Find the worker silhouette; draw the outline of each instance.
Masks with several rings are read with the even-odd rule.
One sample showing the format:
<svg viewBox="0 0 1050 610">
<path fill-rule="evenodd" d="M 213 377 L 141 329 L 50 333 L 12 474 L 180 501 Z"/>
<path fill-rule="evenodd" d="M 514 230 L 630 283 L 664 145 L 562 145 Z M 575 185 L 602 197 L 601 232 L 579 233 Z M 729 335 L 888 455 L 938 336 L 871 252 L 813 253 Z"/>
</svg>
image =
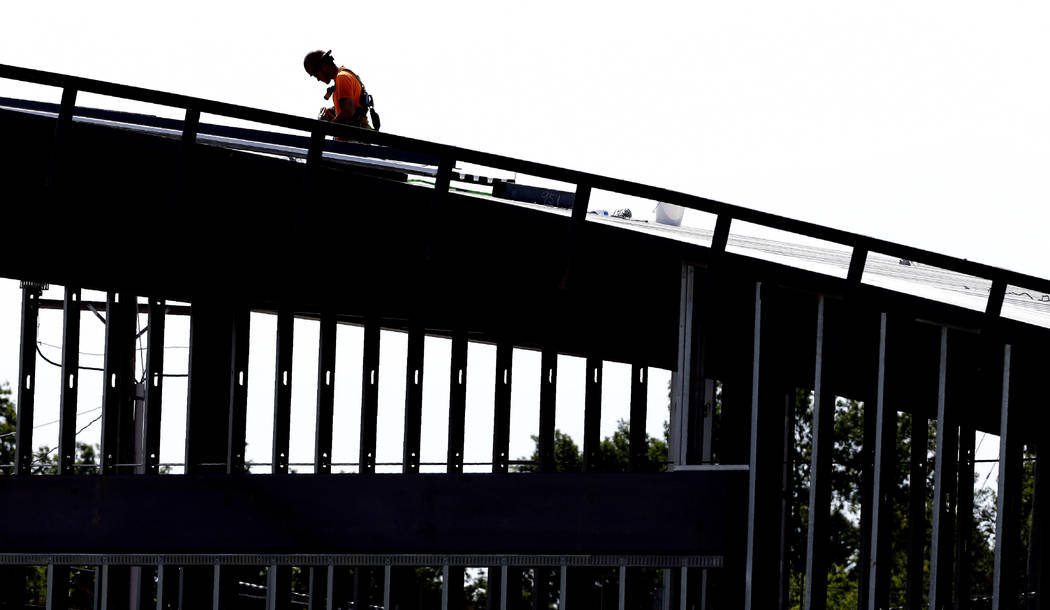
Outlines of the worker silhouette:
<svg viewBox="0 0 1050 610">
<path fill-rule="evenodd" d="M 373 106 L 373 100 L 366 90 L 364 84 L 356 74 L 344 66 L 337 66 L 330 51 L 324 52 L 317 50 L 307 54 L 304 59 L 304 67 L 307 73 L 321 82 L 331 85 L 324 96 L 326 100 L 333 98 L 333 107 L 323 107 L 318 119 L 345 124 L 367 129 L 373 128 L 369 123 L 369 114 L 374 124 L 374 130 L 380 130 L 380 119 Z"/>
</svg>

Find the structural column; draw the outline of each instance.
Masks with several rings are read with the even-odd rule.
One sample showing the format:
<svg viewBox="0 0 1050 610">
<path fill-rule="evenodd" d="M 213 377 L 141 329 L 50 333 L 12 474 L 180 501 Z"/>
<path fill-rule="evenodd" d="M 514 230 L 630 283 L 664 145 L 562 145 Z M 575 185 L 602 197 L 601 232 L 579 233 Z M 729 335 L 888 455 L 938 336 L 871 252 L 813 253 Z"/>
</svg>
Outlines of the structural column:
<svg viewBox="0 0 1050 610">
<path fill-rule="evenodd" d="M 510 413 L 511 403 L 512 369 L 513 349 L 511 343 L 501 342 L 497 344 L 493 434 L 492 473 L 507 473 L 509 464 Z"/>
<path fill-rule="evenodd" d="M 198 299 L 193 302 L 190 325 L 190 343 L 186 430 L 186 474 L 225 473 L 227 469 L 229 430 L 228 406 L 230 399 L 232 316 L 226 307 L 206 299 Z"/>
<path fill-rule="evenodd" d="M 772 312 L 777 308 L 768 297 L 771 287 L 756 283 L 754 296 L 755 307 L 752 346 L 750 441 L 747 540 L 745 567 L 745 609 L 750 610 L 778 608 L 782 575 L 781 554 L 783 515 L 782 499 L 784 474 L 783 465 L 787 395 L 778 376 L 778 360 L 782 357 L 777 330 L 770 321 L 775 317 L 764 313 L 766 304 Z"/>
<path fill-rule="evenodd" d="M 164 373 L 165 302 L 161 299 L 150 298 L 148 308 L 146 366 L 144 417 L 143 432 L 144 436 L 143 443 L 146 474 L 159 474 L 160 467 L 161 426 L 163 405 L 162 401 Z"/>
<path fill-rule="evenodd" d="M 993 610 L 1015 608 L 1018 592 L 1017 557 L 1020 540 L 1020 498 L 1022 471 L 1022 443 L 1020 437 L 1019 418 L 1012 408 L 1010 399 L 1011 373 L 1011 344 L 1006 344 L 1004 348 L 1000 421 L 999 471 L 994 558 L 993 593 Z"/>
<path fill-rule="evenodd" d="M 600 443 L 601 398 L 603 365 L 601 358 L 586 358 L 585 404 L 583 440 L 583 471 L 588 472 L 601 468 L 599 463 L 601 458 Z"/>
<path fill-rule="evenodd" d="M 33 454 L 33 441 L 36 370 L 37 329 L 39 314 L 39 301 L 41 290 L 38 285 L 25 285 L 23 289 L 21 324 L 21 335 L 17 397 L 17 412 L 15 472 L 19 475 L 31 474 Z"/>
<path fill-rule="evenodd" d="M 892 560 L 890 542 L 891 522 L 887 500 L 896 481 L 895 473 L 896 443 L 896 423 L 895 410 L 886 408 L 886 390 L 888 317 L 884 311 L 880 316 L 877 378 L 873 417 L 874 439 L 870 455 L 872 460 L 869 529 L 861 533 L 866 539 L 867 561 L 863 568 L 866 574 L 863 603 L 868 610 L 877 610 L 888 606 L 888 568 Z M 866 417 L 872 405 L 865 404 Z"/>
<path fill-rule="evenodd" d="M 956 546 L 955 563 L 955 603 L 956 610 L 969 610 L 972 583 L 970 581 L 972 548 L 971 543 L 974 525 L 973 518 L 974 494 L 974 478 L 975 431 L 972 426 L 963 424 L 959 427 L 958 468 L 956 499 L 956 529 L 954 537 Z"/>
<path fill-rule="evenodd" d="M 538 447 L 539 458 L 538 471 L 543 472 L 553 472 L 557 469 L 555 451 L 555 429 L 557 370 L 557 354 L 553 349 L 545 348 L 541 354 L 540 412 Z"/>
<path fill-rule="evenodd" d="M 805 610 L 823 610 L 827 604 L 827 549 L 829 542 L 828 525 L 831 495 L 830 476 L 834 427 L 835 395 L 826 385 L 825 368 L 829 361 L 827 352 L 829 333 L 827 326 L 827 305 L 825 296 L 819 295 L 817 305 L 817 334 L 812 427 L 812 453 L 810 471 L 809 513 L 804 606 Z"/>
<path fill-rule="evenodd" d="M 941 333 L 937 410 L 937 434 L 935 456 L 933 524 L 930 560 L 930 581 L 928 597 L 930 610 L 938 610 L 951 606 L 953 566 L 953 550 L 952 546 L 954 530 L 953 511 L 955 484 L 955 461 L 957 457 L 957 420 L 947 406 L 947 393 L 948 329 L 942 326 Z"/>
<path fill-rule="evenodd" d="M 101 468 L 103 474 L 134 472 L 132 468 L 127 466 L 135 461 L 134 449 L 136 433 L 134 411 L 134 384 L 133 373 L 135 357 L 135 320 L 137 316 L 137 299 L 128 293 L 110 292 L 107 296 L 106 312 L 105 353 L 101 445 Z"/>
<path fill-rule="evenodd" d="M 276 354 L 272 467 L 273 474 L 284 474 L 289 472 L 290 425 L 291 413 L 292 369 L 294 332 L 294 318 L 292 310 L 282 308 L 278 310 L 277 321 Z"/>
<path fill-rule="evenodd" d="M 378 389 L 380 334 L 380 327 L 377 319 L 370 317 L 365 322 L 363 347 L 360 440 L 359 473 L 366 474 L 375 473 L 377 432 L 378 402 Z"/>
<path fill-rule="evenodd" d="M 447 457 L 447 473 L 463 473 L 464 455 L 466 387 L 467 367 L 467 350 L 468 346 L 465 332 L 457 331 L 453 337 L 451 347 L 450 376 L 449 423 Z"/>
<path fill-rule="evenodd" d="M 227 465 L 227 473 L 232 474 L 245 472 L 248 379 L 249 369 L 250 310 L 246 305 L 239 305 L 234 309 L 232 331 L 232 373 L 230 381 L 229 422 L 229 435 Z"/>
<path fill-rule="evenodd" d="M 409 327 L 407 353 L 403 459 L 403 473 L 418 473 L 420 460 L 423 384 L 424 368 L 424 347 L 425 339 L 423 327 L 414 321 Z"/>
<path fill-rule="evenodd" d="M 636 363 L 632 366 L 631 377 L 630 428 L 629 448 L 630 456 L 630 470 L 639 471 L 648 460 L 648 445 L 646 432 L 647 410 L 648 368 Z"/>
<path fill-rule="evenodd" d="M 79 378 L 80 308 L 80 289 L 66 286 L 63 311 L 63 339 L 61 377 L 59 437 L 59 466 L 58 471 L 60 475 L 73 474 L 76 450 L 75 446 L 77 405 Z M 68 579 L 68 567 L 55 568 L 65 571 Z"/>
</svg>

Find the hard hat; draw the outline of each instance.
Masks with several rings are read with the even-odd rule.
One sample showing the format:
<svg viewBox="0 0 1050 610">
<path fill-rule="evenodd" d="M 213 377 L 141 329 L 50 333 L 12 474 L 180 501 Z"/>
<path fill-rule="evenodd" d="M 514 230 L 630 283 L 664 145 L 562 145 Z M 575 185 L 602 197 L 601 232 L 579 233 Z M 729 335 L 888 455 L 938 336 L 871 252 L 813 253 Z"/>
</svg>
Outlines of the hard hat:
<svg viewBox="0 0 1050 610">
<path fill-rule="evenodd" d="M 308 74 L 313 75 L 317 68 L 324 63 L 335 63 L 331 56 L 331 50 L 323 52 L 318 50 L 308 53 L 304 58 L 304 68 Z"/>
</svg>

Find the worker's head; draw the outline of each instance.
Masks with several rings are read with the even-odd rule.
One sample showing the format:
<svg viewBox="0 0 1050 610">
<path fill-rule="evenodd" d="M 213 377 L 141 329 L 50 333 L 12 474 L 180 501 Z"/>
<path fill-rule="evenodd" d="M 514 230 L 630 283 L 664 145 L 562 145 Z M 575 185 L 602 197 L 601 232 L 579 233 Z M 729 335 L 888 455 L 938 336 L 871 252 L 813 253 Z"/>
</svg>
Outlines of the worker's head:
<svg viewBox="0 0 1050 610">
<path fill-rule="evenodd" d="M 335 62 L 331 55 L 331 51 L 324 52 L 317 50 L 309 53 L 304 57 L 304 68 L 309 75 L 326 84 L 330 83 L 338 72 Z"/>
</svg>

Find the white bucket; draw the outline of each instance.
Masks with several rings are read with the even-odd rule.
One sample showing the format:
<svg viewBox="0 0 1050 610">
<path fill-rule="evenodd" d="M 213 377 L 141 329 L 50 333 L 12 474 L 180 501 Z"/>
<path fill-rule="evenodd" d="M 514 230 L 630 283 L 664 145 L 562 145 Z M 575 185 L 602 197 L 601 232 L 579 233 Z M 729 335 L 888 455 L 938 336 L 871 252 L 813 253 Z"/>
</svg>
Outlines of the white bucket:
<svg viewBox="0 0 1050 610">
<path fill-rule="evenodd" d="M 655 222 L 668 225 L 676 226 L 680 226 L 683 219 L 685 208 L 677 205 L 661 202 L 656 204 L 654 211 L 655 215 Z"/>
</svg>

